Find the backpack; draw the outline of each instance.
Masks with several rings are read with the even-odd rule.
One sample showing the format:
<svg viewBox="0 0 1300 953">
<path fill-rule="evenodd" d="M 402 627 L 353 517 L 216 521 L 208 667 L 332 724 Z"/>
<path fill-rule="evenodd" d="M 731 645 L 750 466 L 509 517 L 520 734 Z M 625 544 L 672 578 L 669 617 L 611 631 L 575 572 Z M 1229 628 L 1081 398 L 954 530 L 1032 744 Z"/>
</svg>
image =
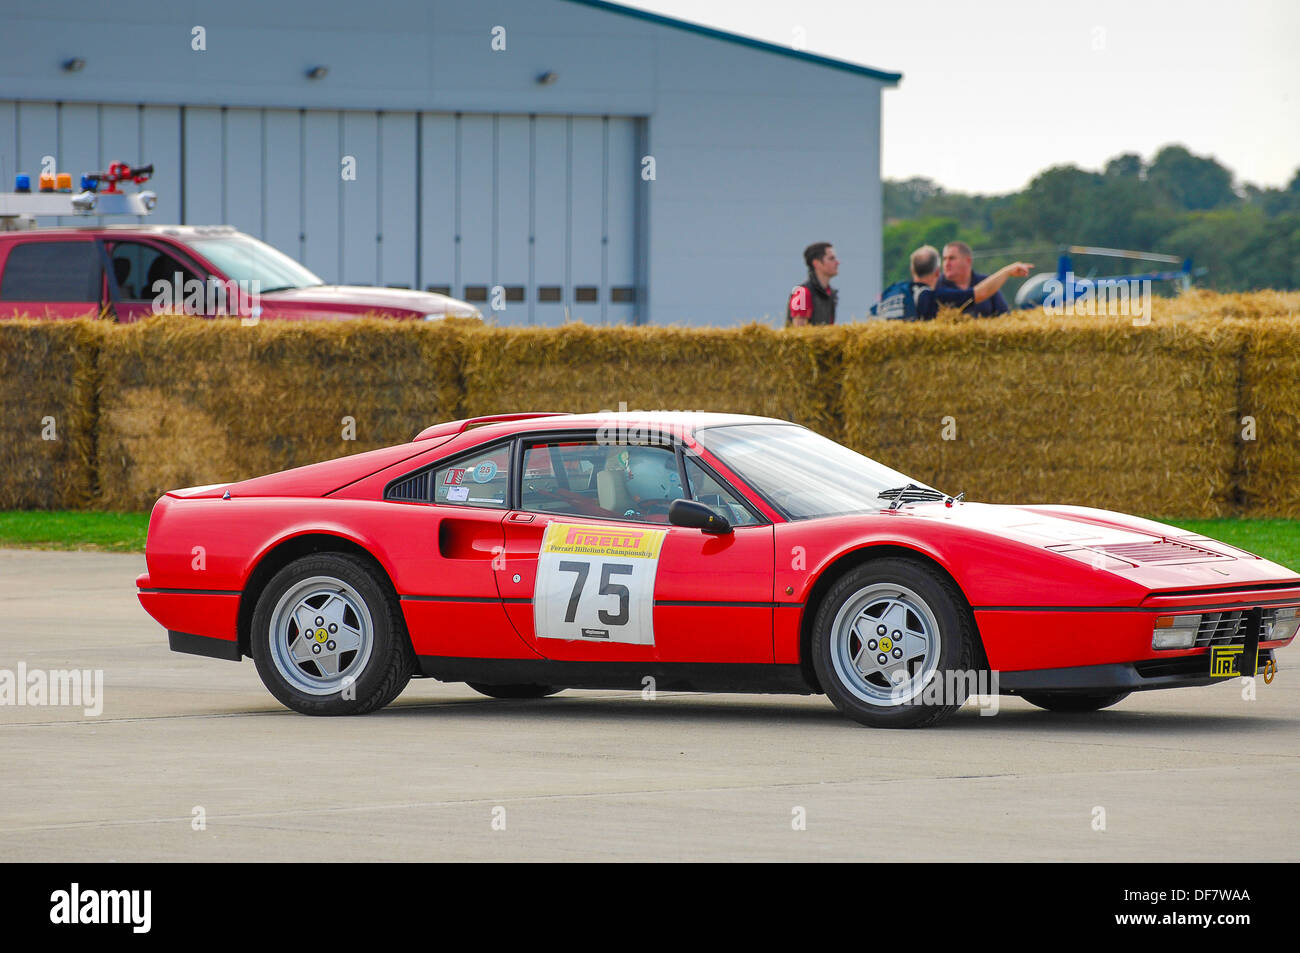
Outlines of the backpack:
<svg viewBox="0 0 1300 953">
<path fill-rule="evenodd" d="M 889 320 L 904 320 L 913 321 L 919 318 L 912 281 L 906 280 L 892 284 L 884 289 L 878 302 L 870 307 L 870 313 L 875 316 L 882 317 Z"/>
</svg>

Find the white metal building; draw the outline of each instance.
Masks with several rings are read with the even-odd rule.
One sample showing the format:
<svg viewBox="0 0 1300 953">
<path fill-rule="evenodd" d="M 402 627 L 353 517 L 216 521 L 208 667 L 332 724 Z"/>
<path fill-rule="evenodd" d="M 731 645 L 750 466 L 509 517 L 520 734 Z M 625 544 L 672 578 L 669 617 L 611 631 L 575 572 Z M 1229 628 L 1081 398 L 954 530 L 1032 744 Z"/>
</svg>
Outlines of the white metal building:
<svg viewBox="0 0 1300 953">
<path fill-rule="evenodd" d="M 557 324 L 569 316 L 594 323 L 733 324 L 755 319 L 781 322 L 788 290 L 805 276 L 800 250 L 811 241 L 832 240 L 842 261 L 840 319 L 863 318 L 881 283 L 880 93 L 900 76 L 593 0 L 380 0 L 361 4 L 314 0 L 231 0 L 219 5 L 44 0 L 8 10 L 0 42 L 0 188 L 9 190 L 18 171 L 36 178 L 47 155 L 75 179 L 114 160 L 155 164 L 156 222 L 233 225 L 282 248 L 329 281 L 431 288 L 474 301 L 486 312 L 494 285 L 505 289 L 501 324 Z"/>
</svg>

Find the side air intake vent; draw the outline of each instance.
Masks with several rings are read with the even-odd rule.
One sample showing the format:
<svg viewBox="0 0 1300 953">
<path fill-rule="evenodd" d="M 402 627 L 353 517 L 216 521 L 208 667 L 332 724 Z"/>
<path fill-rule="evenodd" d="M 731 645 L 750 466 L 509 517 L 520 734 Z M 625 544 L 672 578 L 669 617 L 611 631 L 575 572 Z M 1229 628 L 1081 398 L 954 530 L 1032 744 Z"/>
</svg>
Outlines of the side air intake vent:
<svg viewBox="0 0 1300 953">
<path fill-rule="evenodd" d="M 389 489 L 385 497 L 390 500 L 430 502 L 432 498 L 432 482 L 434 471 L 427 470 L 393 484 Z"/>
</svg>

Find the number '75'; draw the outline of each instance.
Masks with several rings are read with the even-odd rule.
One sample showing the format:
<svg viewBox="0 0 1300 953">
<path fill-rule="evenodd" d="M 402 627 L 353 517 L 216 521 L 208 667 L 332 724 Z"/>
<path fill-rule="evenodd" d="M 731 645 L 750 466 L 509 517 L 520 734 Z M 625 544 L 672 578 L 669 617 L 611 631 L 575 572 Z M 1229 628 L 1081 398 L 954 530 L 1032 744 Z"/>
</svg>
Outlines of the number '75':
<svg viewBox="0 0 1300 953">
<path fill-rule="evenodd" d="M 630 575 L 634 572 L 631 564 L 605 563 L 601 565 L 601 576 L 598 594 L 603 596 L 614 595 L 618 598 L 618 611 L 612 614 L 601 608 L 598 612 L 598 619 L 605 625 L 626 625 L 629 620 L 630 592 L 627 586 L 611 582 L 611 575 Z M 560 571 L 576 573 L 576 577 L 568 602 L 565 615 L 565 622 L 575 622 L 578 605 L 591 567 L 590 563 L 574 561 L 561 561 L 558 566 Z"/>
</svg>

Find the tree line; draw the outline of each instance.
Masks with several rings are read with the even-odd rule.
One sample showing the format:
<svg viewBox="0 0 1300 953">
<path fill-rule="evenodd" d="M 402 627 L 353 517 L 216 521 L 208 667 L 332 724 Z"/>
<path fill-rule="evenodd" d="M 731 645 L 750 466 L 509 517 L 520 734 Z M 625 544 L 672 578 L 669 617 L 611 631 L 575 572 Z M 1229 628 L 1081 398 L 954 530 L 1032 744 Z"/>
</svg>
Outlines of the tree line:
<svg viewBox="0 0 1300 953">
<path fill-rule="evenodd" d="M 1167 145 L 1148 163 L 1135 153 L 1124 153 L 1109 160 L 1101 172 L 1087 171 L 1069 163 L 1041 171 L 1022 192 L 989 196 L 950 192 L 928 178 L 883 182 L 885 283 L 907 278 L 907 255 L 921 244 L 941 245 L 958 238 L 975 249 L 977 270 L 990 271 L 1005 260 L 1032 256 L 1040 271 L 1056 269 L 1056 254 L 1067 245 L 1090 245 L 1162 253 L 1193 259 L 1197 285 L 1224 291 L 1300 288 L 1300 168 L 1283 189 L 1235 183 L 1232 171 L 1210 156 L 1197 156 L 1181 145 Z M 1149 263 L 1076 262 L 1075 272 L 1109 274 L 1151 270 Z"/>
</svg>

